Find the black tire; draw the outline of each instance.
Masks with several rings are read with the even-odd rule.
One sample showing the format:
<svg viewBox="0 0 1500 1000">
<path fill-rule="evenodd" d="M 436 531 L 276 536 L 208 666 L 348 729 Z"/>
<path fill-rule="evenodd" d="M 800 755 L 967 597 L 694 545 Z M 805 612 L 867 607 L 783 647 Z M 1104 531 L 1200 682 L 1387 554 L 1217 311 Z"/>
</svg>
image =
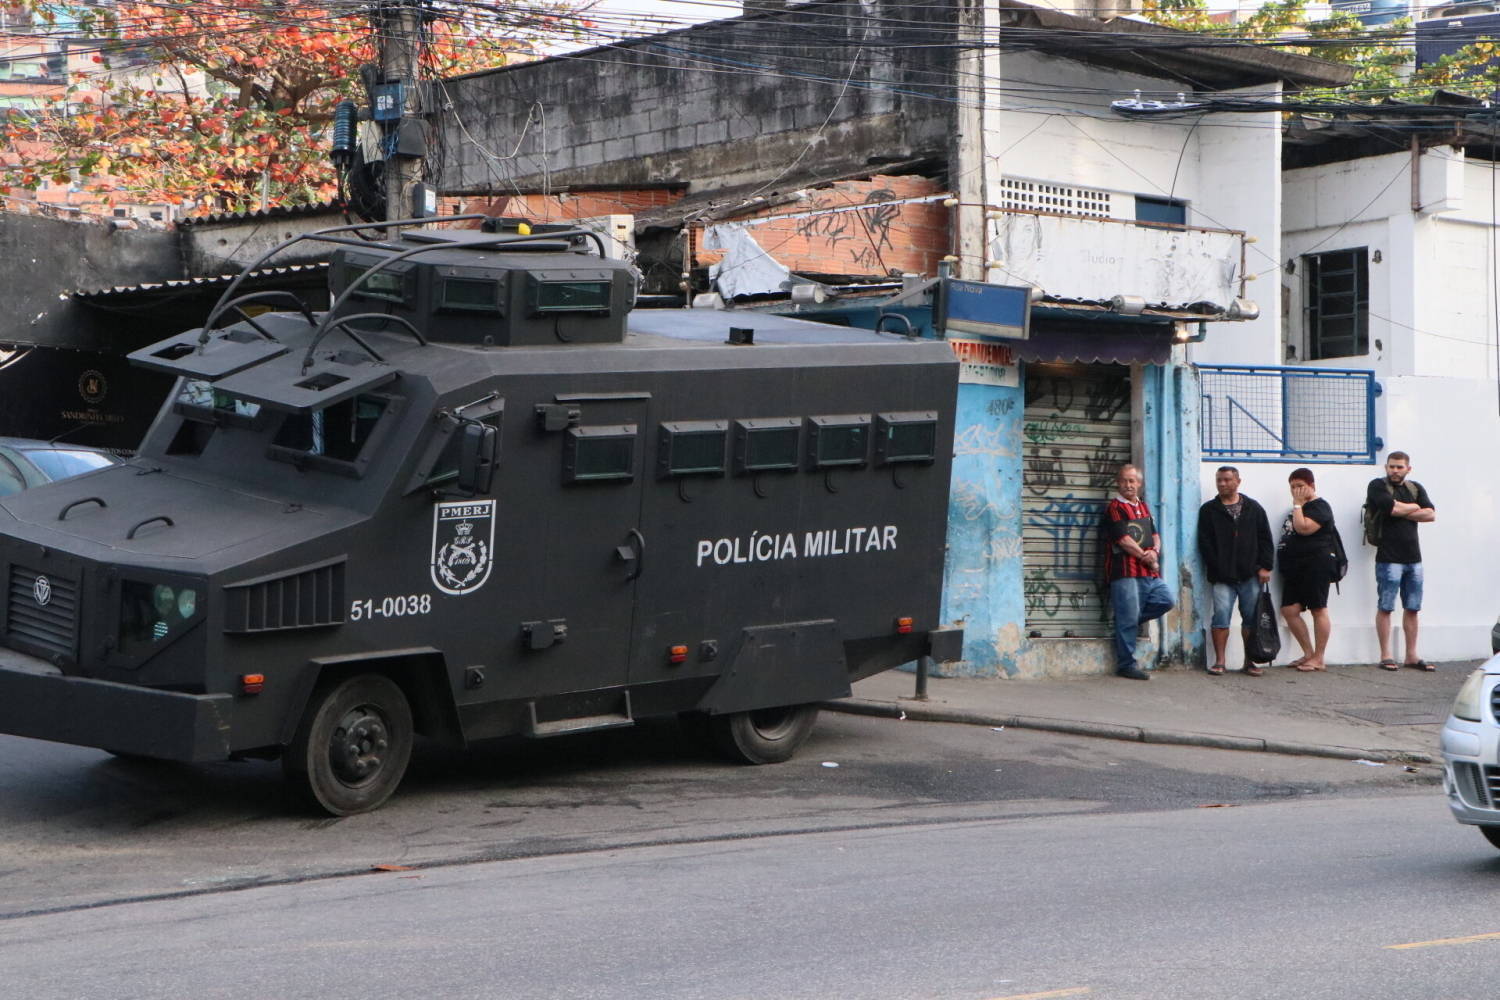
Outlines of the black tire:
<svg viewBox="0 0 1500 1000">
<path fill-rule="evenodd" d="M 790 759 L 810 735 L 819 713 L 816 705 L 806 704 L 724 714 L 710 719 L 713 738 L 719 750 L 732 760 L 750 764 L 780 763 Z"/>
<path fill-rule="evenodd" d="M 1478 826 L 1480 832 L 1490 844 L 1500 850 L 1500 827 L 1494 826 Z"/>
<path fill-rule="evenodd" d="M 385 676 L 365 673 L 320 690 L 311 700 L 294 740 L 283 756 L 283 770 L 289 782 L 309 803 L 337 817 L 371 811 L 385 802 L 400 782 L 409 762 L 414 738 L 411 708 L 401 688 Z"/>
</svg>

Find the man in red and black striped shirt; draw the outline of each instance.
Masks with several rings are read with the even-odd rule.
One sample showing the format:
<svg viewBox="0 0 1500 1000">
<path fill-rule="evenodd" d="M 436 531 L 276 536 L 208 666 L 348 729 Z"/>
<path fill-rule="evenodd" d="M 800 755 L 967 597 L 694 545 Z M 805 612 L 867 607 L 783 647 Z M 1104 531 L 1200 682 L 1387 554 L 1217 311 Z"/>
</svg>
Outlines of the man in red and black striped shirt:
<svg viewBox="0 0 1500 1000">
<path fill-rule="evenodd" d="M 1136 466 L 1126 464 L 1117 473 L 1117 495 L 1109 501 L 1104 513 L 1105 565 L 1114 616 L 1114 639 L 1117 676 L 1147 681 L 1151 677 L 1136 663 L 1136 645 L 1140 625 L 1163 615 L 1174 607 L 1174 601 L 1160 574 L 1160 538 L 1149 508 L 1141 494 L 1142 478 Z"/>
</svg>

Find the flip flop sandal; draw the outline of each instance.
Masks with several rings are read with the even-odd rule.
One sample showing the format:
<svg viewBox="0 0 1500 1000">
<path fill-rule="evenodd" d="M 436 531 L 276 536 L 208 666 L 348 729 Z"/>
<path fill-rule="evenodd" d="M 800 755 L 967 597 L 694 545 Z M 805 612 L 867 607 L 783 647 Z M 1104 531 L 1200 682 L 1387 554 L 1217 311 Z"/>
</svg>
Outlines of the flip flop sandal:
<svg viewBox="0 0 1500 1000">
<path fill-rule="evenodd" d="M 1216 676 L 1224 674 L 1226 669 L 1224 664 L 1211 664 L 1206 667 L 1206 671 L 1208 674 Z"/>
<path fill-rule="evenodd" d="M 1243 673 L 1248 676 L 1257 677 L 1264 675 L 1264 669 L 1258 665 L 1248 664 L 1243 669 Z"/>
<path fill-rule="evenodd" d="M 1299 669 L 1308 657 L 1300 657 L 1285 664 L 1286 668 Z"/>
<path fill-rule="evenodd" d="M 1417 669 L 1426 672 L 1435 672 L 1435 667 L 1424 660 L 1420 660 L 1404 664 L 1407 667 Z"/>
<path fill-rule="evenodd" d="M 1394 659 L 1386 658 L 1379 662 L 1380 667 L 1385 670 L 1394 671 L 1398 669 L 1398 664 Z"/>
</svg>

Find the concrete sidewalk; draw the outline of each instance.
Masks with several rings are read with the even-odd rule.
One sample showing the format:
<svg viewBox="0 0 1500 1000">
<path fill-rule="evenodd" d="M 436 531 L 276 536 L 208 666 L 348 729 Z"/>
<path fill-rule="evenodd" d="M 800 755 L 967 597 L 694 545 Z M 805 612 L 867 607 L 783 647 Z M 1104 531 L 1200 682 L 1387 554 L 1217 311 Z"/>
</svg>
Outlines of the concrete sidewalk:
<svg viewBox="0 0 1500 1000">
<path fill-rule="evenodd" d="M 1124 740 L 1378 761 L 1434 762 L 1440 759 L 1437 738 L 1458 688 L 1480 660 L 1438 664 L 1433 674 L 1405 668 L 1389 672 L 1370 665 L 1331 667 L 1326 671 L 1305 673 L 1279 666 L 1269 667 L 1263 677 L 1248 677 L 1233 669 L 1219 678 L 1187 668 L 1158 670 L 1147 683 L 1105 676 L 1049 680 L 929 679 L 927 701 L 914 700 L 915 674 L 891 670 L 854 684 L 852 698 L 825 704 L 831 710 L 918 720 L 1037 729 Z"/>
</svg>

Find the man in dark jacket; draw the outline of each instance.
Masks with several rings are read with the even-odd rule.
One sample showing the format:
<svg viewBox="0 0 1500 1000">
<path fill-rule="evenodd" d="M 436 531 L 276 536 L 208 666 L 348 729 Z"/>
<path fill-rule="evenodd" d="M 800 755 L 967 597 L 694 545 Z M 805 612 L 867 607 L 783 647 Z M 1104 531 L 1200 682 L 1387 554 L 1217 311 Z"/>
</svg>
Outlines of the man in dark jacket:
<svg viewBox="0 0 1500 1000">
<path fill-rule="evenodd" d="M 1395 671 L 1398 662 L 1392 657 L 1391 619 L 1398 591 L 1403 608 L 1403 632 L 1406 666 L 1430 672 L 1436 669 L 1417 654 L 1419 612 L 1422 606 L 1424 577 L 1417 525 L 1435 521 L 1434 505 L 1423 486 L 1409 478 L 1410 458 L 1404 451 L 1391 451 L 1385 466 L 1386 476 L 1374 479 L 1368 485 L 1366 503 L 1367 516 L 1375 519 L 1378 544 L 1376 552 L 1377 610 L 1375 621 L 1382 668 Z"/>
<path fill-rule="evenodd" d="M 1201 506 L 1198 521 L 1198 546 L 1213 592 L 1213 610 L 1211 629 L 1214 659 L 1207 669 L 1210 675 L 1224 674 L 1227 642 L 1234 605 L 1238 602 L 1243 635 L 1247 635 L 1261 588 L 1270 579 L 1274 556 L 1273 540 L 1266 512 L 1255 500 L 1240 493 L 1240 476 L 1236 467 L 1224 466 L 1218 469 L 1215 477 L 1217 496 Z M 1243 671 L 1250 676 L 1261 676 L 1263 669 L 1247 660 Z"/>
</svg>

